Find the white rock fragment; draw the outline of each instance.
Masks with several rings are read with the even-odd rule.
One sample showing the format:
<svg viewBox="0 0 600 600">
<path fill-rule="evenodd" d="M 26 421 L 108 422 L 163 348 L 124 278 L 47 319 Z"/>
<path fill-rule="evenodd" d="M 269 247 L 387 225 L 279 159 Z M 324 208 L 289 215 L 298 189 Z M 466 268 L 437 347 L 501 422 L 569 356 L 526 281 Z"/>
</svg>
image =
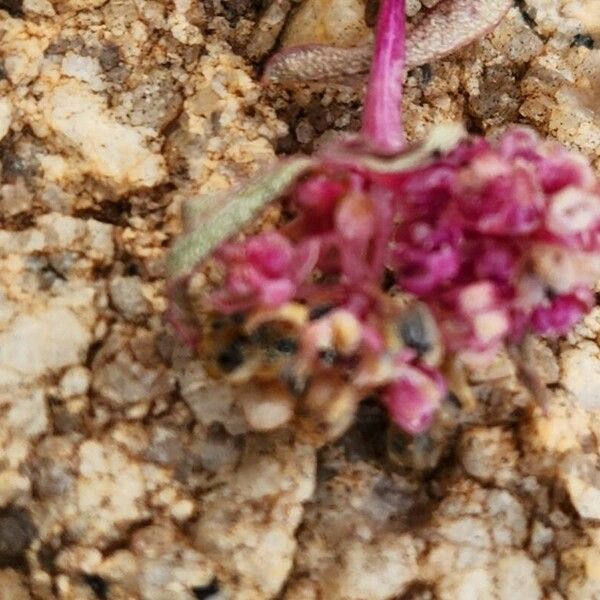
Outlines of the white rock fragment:
<svg viewBox="0 0 600 600">
<path fill-rule="evenodd" d="M 87 252 L 90 257 L 99 260 L 108 262 L 112 260 L 115 250 L 113 236 L 114 226 L 92 219 L 86 220 L 87 232 Z"/>
<path fill-rule="evenodd" d="M 26 13 L 30 13 L 48 17 L 52 17 L 56 15 L 54 8 L 51 3 L 47 0 L 23 0 L 23 11 Z"/>
<path fill-rule="evenodd" d="M 11 104 L 8 98 L 0 98 L 0 141 L 5 137 L 9 130 L 12 118 L 12 109 Z"/>
<path fill-rule="evenodd" d="M 180 533 L 176 527 L 167 521 L 136 530 L 132 535 L 127 549 L 117 549 L 104 558 L 99 566 L 95 567 L 92 572 L 111 582 L 111 589 L 119 588 L 121 584 L 127 592 L 127 597 L 151 600 L 191 600 L 195 595 L 190 590 L 210 589 L 212 581 L 217 581 L 214 566 L 209 558 L 195 550 Z M 76 560 L 72 560 L 70 572 L 77 576 L 82 570 L 78 570 Z M 210 595 L 216 600 L 225 600 L 226 596 L 218 592 Z M 88 593 L 84 588 L 78 598 Z"/>
<path fill-rule="evenodd" d="M 284 45 L 289 46 L 311 43 L 318 43 L 339 46 L 354 46 L 365 42 L 372 34 L 365 22 L 365 2 L 361 0 L 306 0 L 291 20 L 285 31 L 283 39 Z"/>
<path fill-rule="evenodd" d="M 441 600 L 489 600 L 495 596 L 492 595 L 494 587 L 493 576 L 489 569 L 477 568 L 479 569 L 466 570 L 443 578 L 436 589 L 437 593 L 437 597 Z"/>
<path fill-rule="evenodd" d="M 62 396 L 68 398 L 81 395 L 86 394 L 89 388 L 91 379 L 91 375 L 89 370 L 81 365 L 77 365 L 67 370 L 62 377 L 59 384 L 59 388 Z"/>
<path fill-rule="evenodd" d="M 70 252 L 76 252 L 83 255 L 87 258 L 104 264 L 110 262 L 114 256 L 113 226 L 93 219 L 85 220 L 57 213 L 49 213 L 39 217 L 35 226 L 21 231 L 0 230 L 0 256 L 8 254 L 25 255 L 43 252 L 47 254 Z M 92 290 L 86 286 L 82 289 Z"/>
<path fill-rule="evenodd" d="M 150 301 L 145 297 L 141 279 L 137 276 L 123 277 L 114 277 L 110 282 L 109 287 L 111 299 L 116 309 L 122 314 L 124 318 L 130 321 L 139 321 L 143 316 L 147 314 L 151 308 Z"/>
<path fill-rule="evenodd" d="M 560 475 L 575 509 L 582 518 L 593 519 L 600 519 L 600 470 L 596 462 L 596 455 L 581 455 L 573 453 L 562 462 L 560 470 Z"/>
<path fill-rule="evenodd" d="M 6 416 L 6 426 L 14 437 L 35 438 L 47 432 L 49 424 L 48 419 L 48 413 L 43 390 L 37 389 L 27 393 L 19 392 L 11 394 L 12 404 Z M 4 399 L 0 393 L 0 404 L 2 404 Z"/>
<path fill-rule="evenodd" d="M 32 208 L 33 196 L 27 188 L 22 180 L 18 180 L 13 184 L 0 185 L 0 212 L 7 216 L 12 216 L 26 212 Z"/>
<path fill-rule="evenodd" d="M 89 87 L 75 80 L 58 86 L 43 100 L 43 110 L 45 119 L 48 125 L 67 146 L 72 146 L 78 151 L 85 163 L 84 167 L 90 174 L 106 180 L 110 183 L 125 188 L 156 185 L 162 181 L 166 175 L 164 160 L 160 154 L 149 150 L 145 137 L 153 132 L 147 132 L 141 128 L 129 127 L 114 120 L 107 109 L 105 99 L 91 91 Z"/>
<path fill-rule="evenodd" d="M 530 600 L 541 600 L 543 596 L 541 588 L 536 576 L 536 564 L 523 552 L 519 552 L 503 557 L 497 562 L 495 570 L 497 590 L 498 589 L 498 600 L 514 600 L 518 598 Z"/>
<path fill-rule="evenodd" d="M 589 433 L 589 414 L 569 393 L 558 391 L 551 396 L 552 402 L 546 409 L 536 411 L 531 420 L 524 429 L 522 439 L 528 451 L 536 456 L 536 460 L 532 466 L 537 469 L 543 469 L 544 465 L 556 470 L 556 462 L 555 455 L 561 455 L 571 450 L 582 451 L 581 442 Z"/>
<path fill-rule="evenodd" d="M 422 7 L 421 2 L 418 0 L 407 0 L 406 5 L 406 12 L 407 16 L 411 17 L 417 14 Z"/>
<path fill-rule="evenodd" d="M 518 477 L 515 467 L 518 459 L 518 451 L 514 444 L 510 433 L 499 427 L 475 427 L 463 433 L 459 445 L 459 456 L 464 469 L 472 476 L 484 482 L 493 482 L 500 486 L 504 486 Z"/>
<path fill-rule="evenodd" d="M 195 529 L 196 547 L 218 562 L 231 578 L 243 581 L 246 589 L 253 588 L 257 590 L 256 598 L 272 598 L 281 589 L 291 568 L 296 545 L 294 533 L 302 518 L 302 503 L 310 498 L 314 489 L 315 453 L 313 449 L 298 443 L 283 434 L 268 436 L 264 435 L 246 440 L 248 445 L 239 467 L 223 485 L 203 496 L 201 515 Z"/>
<path fill-rule="evenodd" d="M 146 331 L 140 331 L 129 336 L 130 331 L 115 331 L 108 338 L 95 357 L 92 366 L 93 372 L 92 389 L 114 408 L 135 408 L 136 404 L 143 403 L 141 410 L 154 400 L 168 394 L 171 388 L 171 382 L 165 368 L 154 354 L 154 340 Z M 144 359 L 140 360 L 140 353 Z"/>
<path fill-rule="evenodd" d="M 120 528 L 142 520 L 147 516 L 147 510 L 144 505 L 144 498 L 146 493 L 144 476 L 140 464 L 130 458 L 123 452 L 108 441 L 86 440 L 79 449 L 80 475 L 77 480 L 77 515 L 69 521 L 68 528 L 72 537 L 80 543 L 93 546 L 99 546 L 117 538 L 120 534 Z"/>
<path fill-rule="evenodd" d="M 4 507 L 12 502 L 20 496 L 27 494 L 30 490 L 31 484 L 28 478 L 22 475 L 17 471 L 11 469 L 0 472 L 0 507 Z"/>
<path fill-rule="evenodd" d="M 581 24 L 582 29 L 590 34 L 597 35 L 600 31 L 600 5 L 594 0 L 566 0 L 564 4 L 563 11 L 564 16 L 573 18 Z"/>
<path fill-rule="evenodd" d="M 0 334 L 0 371 L 13 371 L 21 376 L 23 381 L 36 379 L 38 377 L 78 363 L 82 361 L 92 340 L 91 332 L 70 309 L 62 307 L 51 307 L 31 314 L 22 313 L 14 320 L 9 328 Z"/>
<path fill-rule="evenodd" d="M 578 402 L 588 410 L 600 409 L 600 357 L 597 344 L 591 341 L 582 341 L 577 347 L 569 348 L 562 353 L 560 361 L 562 370 L 562 382 L 565 388 L 574 395 Z"/>
<path fill-rule="evenodd" d="M 67 572 L 74 572 L 95 573 L 98 569 L 102 561 L 102 554 L 98 549 L 81 546 L 71 546 L 56 556 L 56 563 L 59 568 Z"/>
<path fill-rule="evenodd" d="M 536 557 L 543 554 L 554 539 L 554 533 L 552 529 L 541 522 L 541 521 L 537 520 L 532 525 L 529 545 L 532 553 Z"/>
<path fill-rule="evenodd" d="M 4 18 L 0 23 L 0 39 L 2 39 L 2 47 L 3 67 L 10 82 L 16 86 L 25 86 L 35 79 L 39 74 L 45 50 L 48 44 L 44 28 L 21 19 Z"/>
<path fill-rule="evenodd" d="M 325 574 L 324 597 L 333 600 L 384 600 L 401 595 L 409 583 L 418 576 L 417 551 L 414 541 L 409 535 L 399 536 L 387 535 L 379 538 L 375 543 L 350 544 L 342 552 L 340 562 Z"/>
<path fill-rule="evenodd" d="M 105 87 L 102 78 L 102 69 L 99 61 L 95 58 L 87 56 L 83 56 L 69 52 L 64 57 L 62 63 L 62 71 L 64 75 L 69 76 L 89 85 L 90 89 L 94 91 L 101 91 Z"/>
<path fill-rule="evenodd" d="M 525 338 L 522 349 L 523 357 L 523 361 L 531 368 L 544 384 L 554 384 L 558 382 L 560 377 L 560 370 L 557 359 L 548 344 L 544 339 L 532 335 Z"/>
</svg>

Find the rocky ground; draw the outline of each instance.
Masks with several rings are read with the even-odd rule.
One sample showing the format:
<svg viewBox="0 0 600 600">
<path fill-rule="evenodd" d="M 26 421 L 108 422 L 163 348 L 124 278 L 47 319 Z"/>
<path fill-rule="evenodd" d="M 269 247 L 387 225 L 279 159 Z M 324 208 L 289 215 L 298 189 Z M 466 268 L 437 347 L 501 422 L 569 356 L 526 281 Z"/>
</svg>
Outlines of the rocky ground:
<svg viewBox="0 0 600 600">
<path fill-rule="evenodd" d="M 355 427 L 337 443 L 318 451 L 300 442 L 292 431 L 266 435 L 250 434 L 231 389 L 207 379 L 201 364 L 175 342 L 164 325 L 163 261 L 166 248 L 179 229 L 178 206 L 187 195 L 226 188 L 277 154 L 311 150 L 339 130 L 356 128 L 360 115 L 361 82 L 344 82 L 324 87 L 262 90 L 258 82 L 261 63 L 276 42 L 326 41 L 352 45 L 369 37 L 374 7 L 355 0 L 306 0 L 300 8 L 285 0 L 266 6 L 245 0 L 0 0 L 0 600 L 225 600 L 515 600 L 600 599 L 600 417 L 600 306 L 568 338 L 554 343 L 529 339 L 525 358 L 547 387 L 541 404 L 532 404 L 507 355 L 470 378 L 480 404 L 462 415 L 460 426 L 441 439 L 422 438 L 418 448 L 399 438 L 385 445 L 386 420 L 376 404 L 364 403 Z M 525 122 L 583 152 L 600 167 L 600 49 L 600 10 L 596 0 L 520 0 L 493 36 L 449 59 L 417 69 L 408 75 L 406 105 L 409 137 L 420 138 L 433 122 L 463 119 L 473 131 L 491 132 L 511 122 Z M 418 453 L 434 459 L 427 471 L 413 469 Z M 417 17 L 422 4 L 416 0 L 408 7 Z"/>
</svg>

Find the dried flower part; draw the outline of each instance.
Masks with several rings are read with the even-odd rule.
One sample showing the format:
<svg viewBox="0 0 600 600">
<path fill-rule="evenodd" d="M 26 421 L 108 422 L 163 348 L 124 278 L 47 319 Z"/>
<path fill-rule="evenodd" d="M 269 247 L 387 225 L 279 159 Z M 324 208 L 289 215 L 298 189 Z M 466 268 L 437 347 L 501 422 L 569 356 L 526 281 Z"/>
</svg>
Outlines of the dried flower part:
<svg viewBox="0 0 600 600">
<path fill-rule="evenodd" d="M 294 410 L 294 400 L 292 396 L 282 385 L 275 383 L 264 385 L 253 384 L 244 386 L 241 396 L 241 406 L 250 427 L 257 431 L 269 431 L 277 429 L 283 426 L 291 420 Z"/>
<path fill-rule="evenodd" d="M 434 6 L 418 24 L 407 32 L 406 45 L 406 68 L 410 69 L 443 57 L 476 40 L 491 31 L 512 5 L 512 0 L 445 0 Z M 263 78 L 265 82 L 276 82 L 280 83 L 310 81 L 322 81 L 363 74 L 369 70 L 373 55 L 373 48 L 371 44 L 353 48 L 338 48 L 316 44 L 286 48 L 273 56 L 267 64 Z"/>
<path fill-rule="evenodd" d="M 252 381 L 286 390 L 286 402 L 254 403 L 248 417 L 289 421 L 289 398 L 304 431 L 320 421 L 321 442 L 340 434 L 350 421 L 358 398 L 378 394 L 396 425 L 415 435 L 428 427 L 446 392 L 440 346 L 465 361 L 490 359 L 505 341 L 519 341 L 527 330 L 548 335 L 564 333 L 592 304 L 591 284 L 600 276 L 600 186 L 590 166 L 581 158 L 523 128 L 510 129 L 496 141 L 461 136 L 456 129 L 444 127 L 429 140 L 385 159 L 351 143 L 327 149 L 309 165 L 303 164 L 275 198 L 281 200 L 287 219 L 277 232 L 257 234 L 242 241 L 222 243 L 212 256 L 224 274 L 221 286 L 205 292 L 204 314 L 187 313 L 204 327 L 197 349 L 237 384 Z M 178 292 L 185 307 L 187 273 L 175 270 Z M 341 392 L 327 404 L 319 391 L 333 382 Z M 416 296 L 422 304 L 411 303 L 396 295 L 398 290 Z M 196 240 L 209 224 L 199 223 Z M 349 402 L 346 385 L 351 385 L 355 394 Z M 205 325 L 221 320 L 217 331 Z M 420 322 L 411 322 L 420 312 Z"/>
<path fill-rule="evenodd" d="M 348 429 L 354 419 L 359 400 L 358 390 L 350 383 L 338 378 L 334 375 L 323 374 L 313 380 L 299 407 L 299 429 L 306 439 L 316 445 L 320 445 L 328 441 L 336 439 Z"/>
</svg>

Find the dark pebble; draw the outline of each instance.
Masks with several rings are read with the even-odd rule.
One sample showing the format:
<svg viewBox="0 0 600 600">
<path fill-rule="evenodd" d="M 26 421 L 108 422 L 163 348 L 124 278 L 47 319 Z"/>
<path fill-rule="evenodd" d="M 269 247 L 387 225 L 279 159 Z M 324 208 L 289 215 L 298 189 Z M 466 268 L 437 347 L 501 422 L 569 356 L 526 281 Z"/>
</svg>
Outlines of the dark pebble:
<svg viewBox="0 0 600 600">
<path fill-rule="evenodd" d="M 433 70 L 430 64 L 423 64 L 419 69 L 420 81 L 422 85 L 426 85 L 430 83 L 433 77 Z"/>
<path fill-rule="evenodd" d="M 12 17 L 20 17 L 23 15 L 22 4 L 22 0 L 0 0 L 0 9 L 6 10 Z"/>
<path fill-rule="evenodd" d="M 218 581 L 215 577 L 208 585 L 202 586 L 197 586 L 192 588 L 192 592 L 195 598 L 199 600 L 208 600 L 220 592 Z"/>
<path fill-rule="evenodd" d="M 107 71 L 112 69 L 116 67 L 120 64 L 121 60 L 121 53 L 119 47 L 114 44 L 110 43 L 103 47 L 99 54 L 98 59 L 103 70 Z"/>
<path fill-rule="evenodd" d="M 594 40 L 590 35 L 586 34 L 578 34 L 574 36 L 574 37 L 571 43 L 571 47 L 576 47 L 583 46 L 591 50 L 594 46 Z"/>
<path fill-rule="evenodd" d="M 83 579 L 87 585 L 91 588 L 94 593 L 99 600 L 107 600 L 108 596 L 108 585 L 106 581 L 101 577 L 97 575 L 91 574 L 84 574 Z"/>
<path fill-rule="evenodd" d="M 0 567 L 19 565 L 25 559 L 24 555 L 36 534 L 37 530 L 31 519 L 30 515 L 26 510 L 18 508 L 10 508 L 0 511 Z"/>
</svg>

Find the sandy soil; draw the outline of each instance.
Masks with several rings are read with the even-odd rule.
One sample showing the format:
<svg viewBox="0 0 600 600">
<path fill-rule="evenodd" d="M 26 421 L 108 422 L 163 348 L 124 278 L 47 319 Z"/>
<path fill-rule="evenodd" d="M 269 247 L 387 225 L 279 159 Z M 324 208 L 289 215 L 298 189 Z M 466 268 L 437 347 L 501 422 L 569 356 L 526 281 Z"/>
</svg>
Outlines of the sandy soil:
<svg viewBox="0 0 600 600">
<path fill-rule="evenodd" d="M 600 471 L 598 467 L 600 388 L 600 306 L 566 340 L 528 340 L 527 361 L 548 388 L 545 407 L 532 403 L 507 355 L 470 378 L 479 403 L 475 410 L 462 411 L 457 425 L 443 436 L 392 440 L 386 447 L 386 420 L 378 406 L 365 402 L 355 425 L 339 442 L 318 450 L 300 442 L 291 430 L 263 436 L 250 433 L 231 388 L 209 381 L 200 362 L 175 343 L 164 324 L 164 251 L 179 230 L 178 208 L 183 197 L 228 187 L 278 154 L 311 150 L 340 130 L 356 129 L 360 116 L 360 81 L 313 88 L 263 90 L 258 82 L 262 62 L 279 38 L 288 43 L 315 39 L 350 45 L 371 35 L 363 18 L 374 10 L 355 0 L 307 0 L 292 20 L 288 0 L 264 7 L 250 0 L 0 0 L 0 600 L 226 600 L 515 600 L 600 599 Z M 452 57 L 408 73 L 406 100 L 409 137 L 420 138 L 435 122 L 459 118 L 473 131 L 492 133 L 510 122 L 525 122 L 581 151 L 600 166 L 600 49 L 600 12 L 595 0 L 521 0 L 492 36 Z M 422 4 L 417 0 L 408 5 L 417 18 Z M 414 468 L 424 455 L 428 469 Z"/>
</svg>

